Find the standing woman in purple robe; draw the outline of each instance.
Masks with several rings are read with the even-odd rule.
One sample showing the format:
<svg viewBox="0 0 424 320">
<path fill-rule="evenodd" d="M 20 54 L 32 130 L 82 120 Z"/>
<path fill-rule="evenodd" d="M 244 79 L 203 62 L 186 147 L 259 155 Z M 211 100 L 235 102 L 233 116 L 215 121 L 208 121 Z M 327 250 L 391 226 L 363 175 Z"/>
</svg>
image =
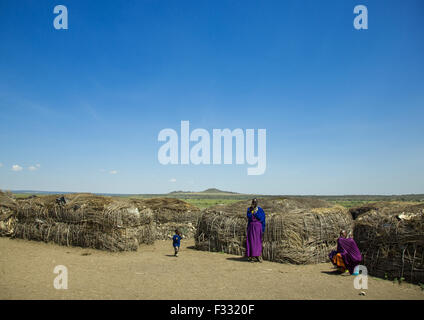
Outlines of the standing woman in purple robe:
<svg viewBox="0 0 424 320">
<path fill-rule="evenodd" d="M 264 210 L 260 207 L 258 207 L 258 203 L 257 199 L 253 199 L 251 205 L 247 210 L 247 217 L 248 221 L 247 232 L 246 251 L 246 255 L 249 261 L 253 261 L 254 257 L 258 262 L 262 262 L 262 245 L 263 237 L 265 230 L 265 214 Z"/>
</svg>

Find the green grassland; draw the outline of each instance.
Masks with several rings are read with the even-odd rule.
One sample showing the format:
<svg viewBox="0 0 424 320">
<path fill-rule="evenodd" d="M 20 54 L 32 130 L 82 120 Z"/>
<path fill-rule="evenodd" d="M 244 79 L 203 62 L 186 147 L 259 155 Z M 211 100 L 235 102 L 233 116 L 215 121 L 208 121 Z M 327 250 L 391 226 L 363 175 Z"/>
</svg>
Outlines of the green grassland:
<svg viewBox="0 0 424 320">
<path fill-rule="evenodd" d="M 305 197 L 321 199 L 349 208 L 365 204 L 366 203 L 380 201 L 391 201 L 424 202 L 424 194 L 410 195 L 357 195 L 335 196 L 318 196 L 314 195 L 296 196 L 286 196 L 242 194 L 231 192 L 226 192 L 215 189 L 209 189 L 202 192 L 185 192 L 181 191 L 164 194 L 140 194 L 122 195 L 120 194 L 108 195 L 111 196 L 144 199 L 148 198 L 165 197 L 180 199 L 192 204 L 202 209 L 221 204 L 223 205 L 230 204 L 237 201 L 251 199 L 256 197 L 260 200 L 265 198 L 298 197 Z M 45 195 L 46 193 L 29 192 L 23 193 L 12 193 L 16 198 L 21 199 L 26 198 L 32 195 L 41 196 Z"/>
<path fill-rule="evenodd" d="M 191 198 L 193 199 L 180 199 L 196 206 L 201 209 L 207 208 L 210 207 L 217 205 L 224 205 L 233 203 L 238 201 L 240 200 L 232 199 L 200 199 L 202 198 L 195 199 Z"/>
</svg>

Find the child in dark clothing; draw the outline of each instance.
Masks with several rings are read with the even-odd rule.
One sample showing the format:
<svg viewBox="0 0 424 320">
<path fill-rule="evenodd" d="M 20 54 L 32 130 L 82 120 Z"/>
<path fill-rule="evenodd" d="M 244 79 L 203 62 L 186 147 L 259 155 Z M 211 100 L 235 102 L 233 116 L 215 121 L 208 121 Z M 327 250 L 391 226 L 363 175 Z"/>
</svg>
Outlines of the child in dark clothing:
<svg viewBox="0 0 424 320">
<path fill-rule="evenodd" d="M 176 257 L 178 257 L 178 253 L 180 248 L 180 241 L 182 238 L 181 234 L 177 228 L 175 231 L 176 234 L 173 237 L 173 241 L 174 253 Z"/>
</svg>

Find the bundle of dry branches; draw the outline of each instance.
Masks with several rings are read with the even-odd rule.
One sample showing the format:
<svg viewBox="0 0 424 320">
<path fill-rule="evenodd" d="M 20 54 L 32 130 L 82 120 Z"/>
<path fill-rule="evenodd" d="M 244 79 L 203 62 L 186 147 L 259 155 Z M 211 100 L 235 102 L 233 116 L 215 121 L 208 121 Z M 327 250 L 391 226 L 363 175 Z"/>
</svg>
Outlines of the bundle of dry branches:
<svg viewBox="0 0 424 320">
<path fill-rule="evenodd" d="M 5 193 L 0 190 L 0 236 L 9 236 L 13 234 L 14 229 L 16 222 L 16 216 L 15 218 L 16 208 L 17 204 L 11 193 Z"/>
<path fill-rule="evenodd" d="M 11 194 L 0 193 L 0 235 L 43 241 L 51 241 L 61 244 L 98 248 L 112 251 L 135 250 L 140 243 L 153 243 L 155 239 L 167 239 L 173 234 L 175 229 L 179 229 L 185 237 L 193 237 L 200 211 L 197 207 L 180 200 L 169 198 L 135 199 L 99 196 L 85 193 L 66 195 L 64 201 L 58 201 L 59 195 L 34 196 L 24 199 L 14 199 Z"/>
<path fill-rule="evenodd" d="M 197 225 L 197 221 L 200 215 L 200 209 L 193 205 L 181 200 L 172 198 L 164 198 L 155 198 L 142 200 L 144 204 L 153 211 L 154 220 L 156 224 L 156 239 L 160 239 L 162 240 L 169 239 L 174 233 L 175 229 L 179 229 L 185 238 L 192 238 L 195 233 L 195 226 Z"/>
<path fill-rule="evenodd" d="M 53 242 L 62 245 L 80 246 L 112 251 L 122 251 L 137 250 L 139 243 L 145 243 L 150 244 L 154 242 L 156 236 L 152 210 L 148 208 L 142 201 L 131 199 L 104 197 L 88 194 L 72 194 L 66 196 L 65 202 L 57 201 L 58 195 L 35 197 L 15 201 L 16 205 L 14 216 L 16 220 L 11 237 L 38 241 Z"/>
<path fill-rule="evenodd" d="M 266 227 L 263 240 L 263 258 L 267 260 L 285 263 L 303 264 L 324 262 L 328 260 L 328 253 L 334 248 L 341 229 L 352 231 L 352 218 L 348 211 L 340 206 L 334 206 L 324 201 L 315 199 L 295 198 L 282 198 L 284 199 L 260 200 L 259 204 L 264 210 L 266 214 Z M 246 213 L 250 201 L 241 201 L 227 206 L 217 206 L 204 211 L 199 221 L 195 238 L 197 250 L 220 251 L 240 255 L 245 255 L 247 222 Z"/>
<path fill-rule="evenodd" d="M 375 276 L 391 279 L 404 279 L 411 282 L 418 283 L 424 283 L 424 204 L 416 204 L 400 202 L 379 202 L 352 209 L 352 212 L 362 212 L 355 221 L 354 234 L 355 239 L 364 257 L 364 263 L 368 270 L 368 273 Z"/>
</svg>

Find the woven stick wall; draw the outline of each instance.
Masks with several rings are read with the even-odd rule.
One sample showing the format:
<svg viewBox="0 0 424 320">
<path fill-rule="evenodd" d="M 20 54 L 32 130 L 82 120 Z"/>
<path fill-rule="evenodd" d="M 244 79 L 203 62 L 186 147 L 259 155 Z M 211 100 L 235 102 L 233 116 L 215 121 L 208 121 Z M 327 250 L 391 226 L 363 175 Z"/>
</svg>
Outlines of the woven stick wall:
<svg viewBox="0 0 424 320">
<path fill-rule="evenodd" d="M 355 221 L 354 236 L 364 258 L 364 263 L 368 270 L 369 274 L 379 277 L 391 279 L 395 278 L 399 279 L 403 278 L 407 281 L 415 283 L 424 283 L 424 204 L 395 203 L 379 202 L 352 209 L 352 211 L 361 213 Z"/>
<path fill-rule="evenodd" d="M 328 253 L 336 247 L 336 241 L 341 229 L 352 230 L 352 218 L 348 211 L 340 206 L 332 206 L 326 202 L 314 199 L 285 198 L 276 200 L 260 200 L 259 205 L 264 209 L 266 216 L 266 228 L 263 241 L 263 259 L 284 263 L 304 264 L 317 263 L 328 261 Z M 246 232 L 247 224 L 246 211 L 250 204 L 250 201 L 241 201 L 230 205 L 213 207 L 204 211 L 199 221 L 195 238 L 196 248 L 200 250 L 219 251 L 239 255 L 244 255 L 246 246 Z"/>
<path fill-rule="evenodd" d="M 160 239 L 162 240 L 169 239 L 174 233 L 175 229 L 178 229 L 182 233 L 185 238 L 192 238 L 195 234 L 197 222 L 200 215 L 200 209 L 193 205 L 181 200 L 172 198 L 161 198 L 144 199 L 143 202 L 146 206 L 152 209 L 155 223 L 156 225 L 156 239 Z"/>
<path fill-rule="evenodd" d="M 64 245 L 80 246 L 112 251 L 122 251 L 137 250 L 139 243 L 152 244 L 155 239 L 155 231 L 152 211 L 141 201 L 129 199 L 119 199 L 108 197 L 103 197 L 87 194 L 74 194 L 66 196 L 66 204 L 56 203 L 57 196 L 46 196 L 17 201 L 16 223 L 11 237 L 40 241 L 53 242 Z"/>
<path fill-rule="evenodd" d="M 0 190 L 0 236 L 9 236 L 13 234 L 14 229 L 16 222 L 16 216 L 15 218 L 17 204 L 11 193 L 5 193 Z"/>
</svg>

